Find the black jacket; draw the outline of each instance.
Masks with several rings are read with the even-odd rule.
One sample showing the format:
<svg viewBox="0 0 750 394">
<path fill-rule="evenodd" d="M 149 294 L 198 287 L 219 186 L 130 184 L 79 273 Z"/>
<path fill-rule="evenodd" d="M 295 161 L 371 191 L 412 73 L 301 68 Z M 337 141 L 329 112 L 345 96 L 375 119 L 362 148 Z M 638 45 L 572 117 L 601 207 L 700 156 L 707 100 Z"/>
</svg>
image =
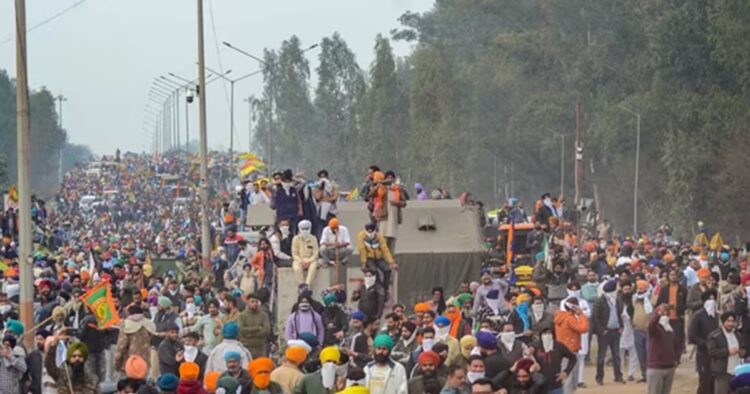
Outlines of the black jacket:
<svg viewBox="0 0 750 394">
<path fill-rule="evenodd" d="M 81 325 L 79 339 L 87 345 L 90 354 L 100 353 L 104 351 L 108 344 L 108 334 L 113 330 L 107 329 L 98 329 L 96 320 L 93 315 L 88 315 L 82 320 Z"/>
<path fill-rule="evenodd" d="M 345 333 L 348 331 L 348 319 L 346 313 L 339 307 L 330 306 L 325 308 L 322 314 L 323 323 L 325 332 L 323 345 L 324 347 L 338 344 L 339 342 L 334 335 L 337 332 L 341 331 Z"/>
<path fill-rule="evenodd" d="M 708 337 L 707 344 L 708 353 L 711 359 L 710 363 L 711 367 L 710 369 L 712 374 L 717 375 L 723 375 L 727 373 L 727 366 L 729 354 L 728 344 L 725 336 L 723 330 L 720 328 L 711 333 Z M 740 342 L 739 332 L 734 332 Z M 741 358 L 745 350 L 742 350 L 740 341 Z"/>
<path fill-rule="evenodd" d="M 676 309 L 678 317 L 683 318 L 685 314 L 687 303 L 687 290 L 683 285 L 679 285 L 677 294 Z M 671 285 L 671 284 L 661 287 L 659 295 L 657 300 L 656 305 L 669 304 L 669 289 Z"/>
<path fill-rule="evenodd" d="M 157 332 L 162 334 L 171 323 L 175 322 L 179 315 L 175 314 L 171 309 L 166 311 L 159 311 L 154 318 L 154 322 Z M 162 337 L 152 336 L 151 343 L 151 347 L 158 347 L 162 341 Z"/>
<path fill-rule="evenodd" d="M 706 313 L 705 309 L 702 308 L 693 314 L 688 327 L 688 340 L 690 344 L 696 344 L 697 352 L 707 354 L 708 352 L 707 342 L 710 334 L 719 328 L 718 316 L 711 317 Z"/>
<path fill-rule="evenodd" d="M 553 390 L 562 387 L 562 382 L 556 381 L 556 377 L 562 370 L 569 376 L 573 369 L 577 361 L 577 355 L 569 350 L 565 345 L 559 342 L 555 341 L 550 352 L 544 352 L 541 342 L 535 342 L 533 345 L 536 349 L 534 357 L 541 368 L 540 372 L 544 377 L 546 381 L 546 390 Z M 562 360 L 567 358 L 567 367 L 563 370 L 562 367 Z"/>
<path fill-rule="evenodd" d="M 41 394 L 42 390 L 42 378 L 44 366 L 43 359 L 44 355 L 40 350 L 35 350 L 30 353 L 27 359 L 27 372 L 30 383 L 30 393 L 35 394 Z"/>
<path fill-rule="evenodd" d="M 514 362 L 510 362 L 498 351 L 488 356 L 484 357 L 485 367 L 485 374 L 487 378 L 493 379 L 502 372 L 507 370 L 511 368 Z"/>
<path fill-rule="evenodd" d="M 379 318 L 383 312 L 385 297 L 383 287 L 376 284 L 369 289 L 367 289 L 363 284 L 354 296 L 354 300 L 358 301 L 358 308 L 367 316 L 373 318 Z"/>
<path fill-rule="evenodd" d="M 167 373 L 172 373 L 179 376 L 179 364 L 176 359 L 177 352 L 184 350 L 184 348 L 179 341 L 174 341 L 168 338 L 164 338 L 158 348 L 158 359 L 160 374 L 163 375 Z"/>
<path fill-rule="evenodd" d="M 601 334 L 606 330 L 610 312 L 610 307 L 605 295 L 603 295 L 594 302 L 590 320 L 591 330 L 593 334 Z M 624 327 L 621 315 L 624 308 L 623 301 L 619 298 L 617 298 L 616 303 L 617 315 L 620 328 Z"/>
</svg>

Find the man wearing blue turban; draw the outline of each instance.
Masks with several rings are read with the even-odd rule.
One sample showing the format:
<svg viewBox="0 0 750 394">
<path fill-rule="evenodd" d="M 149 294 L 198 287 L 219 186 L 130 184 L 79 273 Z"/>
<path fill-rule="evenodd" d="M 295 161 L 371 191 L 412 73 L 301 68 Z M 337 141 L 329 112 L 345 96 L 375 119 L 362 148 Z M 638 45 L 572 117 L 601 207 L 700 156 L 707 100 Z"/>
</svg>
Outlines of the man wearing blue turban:
<svg viewBox="0 0 750 394">
<path fill-rule="evenodd" d="M 239 328 L 236 322 L 230 321 L 225 324 L 222 328 L 222 340 L 211 352 L 206 363 L 206 371 L 217 371 L 222 372 L 227 371 L 228 363 L 227 358 L 231 356 L 235 358 L 235 353 L 239 359 L 240 370 L 252 360 L 252 356 L 249 350 L 238 341 L 239 332 Z"/>
</svg>

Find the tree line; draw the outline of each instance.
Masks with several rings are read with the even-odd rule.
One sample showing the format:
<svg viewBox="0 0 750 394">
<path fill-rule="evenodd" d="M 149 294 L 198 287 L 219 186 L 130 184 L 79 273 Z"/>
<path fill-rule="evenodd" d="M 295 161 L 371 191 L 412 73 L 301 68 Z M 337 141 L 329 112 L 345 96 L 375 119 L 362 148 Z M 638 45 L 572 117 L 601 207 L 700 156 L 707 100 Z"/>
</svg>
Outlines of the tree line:
<svg viewBox="0 0 750 394">
<path fill-rule="evenodd" d="M 750 183 L 745 161 L 750 135 L 750 3 L 725 0 L 576 0 L 561 2 L 545 0 L 438 0 L 428 13 L 405 13 L 390 38 L 379 36 L 374 40 L 375 61 L 363 70 L 339 33 L 322 40 L 315 70 L 303 52 L 300 40 L 293 36 L 277 48 L 264 51 L 264 90 L 254 101 L 254 141 L 259 153 L 273 158 L 274 166 L 313 170 L 325 168 L 346 187 L 355 187 L 370 164 L 397 171 L 407 183 L 421 182 L 430 190 L 441 186 L 455 194 L 468 190 L 489 205 L 499 204 L 506 194 L 518 196 L 529 205 L 544 192 L 560 193 L 560 134 L 565 135 L 566 200 L 572 210 L 576 101 L 581 102 L 584 149 L 582 197 L 598 198 L 602 215 L 624 232 L 631 232 L 636 142 L 636 117 L 622 109 L 622 105 L 641 115 L 639 230 L 652 229 L 668 221 L 679 235 L 692 236 L 696 222 L 701 219 L 714 231 L 722 231 L 727 239 L 746 238 L 750 214 L 743 206 L 743 196 Z M 404 58 L 394 58 L 390 40 L 413 42 L 414 50 Z M 317 72 L 317 86 L 311 86 L 311 71 Z"/>
<path fill-rule="evenodd" d="M 92 156 L 91 150 L 86 146 L 69 143 L 66 131 L 59 124 L 54 97 L 50 91 L 43 87 L 31 92 L 29 97 L 30 115 L 30 171 L 32 192 L 45 197 L 52 196 L 60 184 L 59 174 L 61 165 L 63 173 L 74 166 L 78 161 Z M 17 167 L 16 90 L 15 83 L 5 70 L 0 70 L 0 196 L 16 181 Z"/>
</svg>

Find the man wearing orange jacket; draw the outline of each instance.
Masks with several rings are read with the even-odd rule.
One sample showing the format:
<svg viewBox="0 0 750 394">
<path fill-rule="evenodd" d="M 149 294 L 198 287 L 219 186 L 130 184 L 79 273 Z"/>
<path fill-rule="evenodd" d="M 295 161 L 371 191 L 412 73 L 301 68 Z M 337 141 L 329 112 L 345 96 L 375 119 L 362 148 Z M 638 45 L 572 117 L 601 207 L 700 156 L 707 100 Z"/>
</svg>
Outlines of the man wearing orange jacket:
<svg viewBox="0 0 750 394">
<path fill-rule="evenodd" d="M 589 329 L 589 321 L 579 306 L 578 299 L 572 297 L 565 300 L 563 307 L 556 314 L 554 319 L 555 329 L 555 336 L 557 340 L 568 348 L 571 352 L 576 353 L 581 349 L 581 334 L 587 333 Z M 565 382 L 565 393 L 574 393 L 578 386 L 578 373 L 579 363 L 576 363 L 575 369 L 570 373 Z"/>
</svg>

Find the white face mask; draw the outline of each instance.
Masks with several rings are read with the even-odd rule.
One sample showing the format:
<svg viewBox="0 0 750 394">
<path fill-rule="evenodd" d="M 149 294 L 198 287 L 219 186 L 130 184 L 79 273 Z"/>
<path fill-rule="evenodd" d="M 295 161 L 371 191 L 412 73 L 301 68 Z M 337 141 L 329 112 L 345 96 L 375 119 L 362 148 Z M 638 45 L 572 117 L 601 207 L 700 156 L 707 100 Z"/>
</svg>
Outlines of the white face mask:
<svg viewBox="0 0 750 394">
<path fill-rule="evenodd" d="M 289 226 L 282 226 L 279 228 L 280 232 L 285 239 L 289 233 Z"/>
<path fill-rule="evenodd" d="M 374 276 L 365 276 L 364 279 L 364 283 L 367 288 L 371 288 L 374 284 L 375 285 L 377 278 Z"/>
<path fill-rule="evenodd" d="M 370 239 L 374 239 L 375 237 L 376 232 L 368 232 L 370 231 L 366 232 L 368 238 Z"/>
<path fill-rule="evenodd" d="M 714 317 L 716 313 L 716 301 L 712 299 L 710 299 L 705 301 L 703 305 L 706 312 L 709 316 Z"/>
<path fill-rule="evenodd" d="M 434 340 L 431 338 L 424 338 L 422 342 L 422 347 L 423 351 L 429 351 L 431 350 L 434 343 Z"/>
<path fill-rule="evenodd" d="M 468 371 L 466 374 L 467 379 L 470 383 L 474 383 L 476 380 L 481 379 L 485 377 L 485 373 L 483 372 L 476 372 Z"/>
<path fill-rule="evenodd" d="M 580 298 L 580 290 L 572 290 L 568 289 L 567 292 L 567 293 L 569 297 Z"/>
<path fill-rule="evenodd" d="M 337 367 L 336 363 L 330 362 L 326 362 L 321 368 L 322 383 L 325 388 L 329 389 L 333 389 L 335 384 Z"/>
<path fill-rule="evenodd" d="M 509 346 L 513 344 L 515 340 L 516 336 L 515 332 L 504 332 L 500 334 L 500 339 L 503 344 L 507 346 Z"/>
<path fill-rule="evenodd" d="M 552 334 L 542 334 L 541 337 L 543 348 L 545 352 L 548 352 L 553 349 L 554 339 Z"/>
<path fill-rule="evenodd" d="M 152 319 L 158 312 L 158 307 L 154 306 L 150 306 L 149 309 Z"/>
<path fill-rule="evenodd" d="M 659 319 L 659 323 L 666 331 L 671 332 L 673 331 L 673 329 L 670 324 L 669 321 L 669 317 L 666 315 L 662 315 Z"/>
<path fill-rule="evenodd" d="M 542 304 L 532 304 L 531 309 L 532 307 L 532 312 L 536 315 L 541 315 L 544 311 L 544 305 Z"/>
<path fill-rule="evenodd" d="M 311 232 L 311 230 L 309 229 L 300 229 L 300 234 L 302 234 L 304 236 L 310 236 Z"/>
<path fill-rule="evenodd" d="M 194 361 L 198 354 L 198 348 L 194 346 L 186 345 L 185 344 L 184 351 L 184 356 L 186 361 L 190 362 L 194 362 Z"/>
<path fill-rule="evenodd" d="M 197 309 L 196 305 L 193 303 L 189 304 L 185 304 L 187 305 L 185 306 L 187 314 L 190 316 L 194 315 L 196 313 Z"/>
<path fill-rule="evenodd" d="M 445 326 L 441 328 L 436 326 L 434 326 L 434 327 L 436 333 L 436 337 L 443 339 L 447 338 L 450 333 L 450 326 Z"/>
</svg>

